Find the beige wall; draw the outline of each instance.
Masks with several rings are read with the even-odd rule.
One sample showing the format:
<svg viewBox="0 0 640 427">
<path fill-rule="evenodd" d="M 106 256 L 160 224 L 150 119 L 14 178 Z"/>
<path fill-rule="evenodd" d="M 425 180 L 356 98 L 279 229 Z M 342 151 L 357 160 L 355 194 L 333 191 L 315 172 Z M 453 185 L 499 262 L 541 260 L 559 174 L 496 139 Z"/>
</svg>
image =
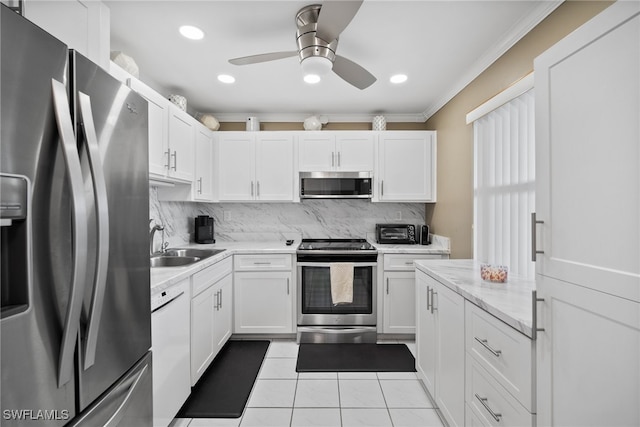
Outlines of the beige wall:
<svg viewBox="0 0 640 427">
<path fill-rule="evenodd" d="M 437 131 L 438 145 L 438 203 L 426 206 L 426 220 L 437 234 L 450 237 L 452 250 L 451 258 L 473 258 L 473 125 L 466 125 L 466 114 L 533 70 L 533 59 L 551 46 L 612 3 L 603 1 L 566 1 L 436 113 L 426 123 L 426 129 Z"/>
</svg>

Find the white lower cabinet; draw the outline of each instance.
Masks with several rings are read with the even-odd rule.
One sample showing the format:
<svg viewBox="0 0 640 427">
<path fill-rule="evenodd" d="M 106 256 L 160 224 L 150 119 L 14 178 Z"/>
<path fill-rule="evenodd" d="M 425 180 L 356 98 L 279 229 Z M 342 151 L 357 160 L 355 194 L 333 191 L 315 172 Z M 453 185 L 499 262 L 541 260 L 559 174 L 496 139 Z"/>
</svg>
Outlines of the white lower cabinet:
<svg viewBox="0 0 640 427">
<path fill-rule="evenodd" d="M 418 313 L 418 321 L 416 335 L 417 358 L 416 367 L 419 377 L 424 383 L 449 425 L 454 426 L 463 426 L 465 422 L 465 367 L 464 298 L 419 270 L 416 274 L 416 309 Z"/>
<path fill-rule="evenodd" d="M 222 347 L 231 336 L 233 303 L 232 288 L 233 281 L 232 270 L 232 258 L 229 257 L 197 273 L 192 276 L 191 327 L 191 386 L 195 385 Z"/>
<path fill-rule="evenodd" d="M 382 313 L 383 323 L 382 332 L 386 334 L 414 334 L 416 322 L 415 311 L 415 271 L 414 264 L 415 260 L 448 258 L 448 255 L 423 254 L 383 254 L 383 264 L 384 268 L 383 279 L 383 309 Z"/>
<path fill-rule="evenodd" d="M 235 312 L 234 333 L 242 334 L 251 333 L 276 333 L 289 334 L 294 332 L 293 324 L 293 301 L 294 287 L 291 254 L 276 254 L 274 255 L 236 255 L 235 262 L 234 304 Z"/>
</svg>

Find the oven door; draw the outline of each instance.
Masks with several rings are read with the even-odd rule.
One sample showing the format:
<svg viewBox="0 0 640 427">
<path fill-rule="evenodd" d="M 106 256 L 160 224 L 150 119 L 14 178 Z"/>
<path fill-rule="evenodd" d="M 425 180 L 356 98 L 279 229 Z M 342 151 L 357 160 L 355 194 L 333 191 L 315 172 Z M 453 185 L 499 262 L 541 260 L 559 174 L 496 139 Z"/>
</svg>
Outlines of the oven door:
<svg viewBox="0 0 640 427">
<path fill-rule="evenodd" d="M 298 325 L 304 326 L 360 325 L 376 326 L 376 281 L 377 262 L 364 263 L 360 262 L 354 263 L 353 300 L 351 304 L 333 305 L 331 295 L 330 263 L 316 262 L 297 262 L 297 289 L 298 301 L 297 305 Z"/>
</svg>

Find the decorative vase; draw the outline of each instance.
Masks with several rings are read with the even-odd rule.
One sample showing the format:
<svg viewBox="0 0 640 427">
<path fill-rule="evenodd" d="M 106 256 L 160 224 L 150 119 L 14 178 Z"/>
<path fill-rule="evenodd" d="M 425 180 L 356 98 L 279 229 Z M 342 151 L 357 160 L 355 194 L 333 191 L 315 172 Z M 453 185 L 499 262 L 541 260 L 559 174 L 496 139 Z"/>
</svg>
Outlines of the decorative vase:
<svg viewBox="0 0 640 427">
<path fill-rule="evenodd" d="M 383 115 L 378 115 L 373 118 L 372 123 L 372 130 L 377 131 L 381 131 L 386 130 L 386 119 Z"/>
<path fill-rule="evenodd" d="M 186 111 L 187 105 L 187 101 L 185 97 L 181 95 L 171 94 L 168 98 L 172 103 L 178 106 L 181 110 Z"/>
</svg>

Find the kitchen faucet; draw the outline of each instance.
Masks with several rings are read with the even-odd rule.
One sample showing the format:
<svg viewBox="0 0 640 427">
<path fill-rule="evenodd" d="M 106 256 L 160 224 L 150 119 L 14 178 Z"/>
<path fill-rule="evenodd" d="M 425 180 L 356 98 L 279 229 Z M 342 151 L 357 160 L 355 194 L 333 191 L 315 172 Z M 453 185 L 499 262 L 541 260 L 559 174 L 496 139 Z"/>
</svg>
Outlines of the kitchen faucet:
<svg viewBox="0 0 640 427">
<path fill-rule="evenodd" d="M 164 226 L 156 224 L 151 228 L 150 232 L 149 241 L 149 249 L 150 255 L 154 255 L 153 245 L 154 241 L 155 232 L 158 231 L 162 231 L 162 240 L 161 251 L 158 252 L 162 252 L 165 250 L 164 233 Z M 150 226 L 152 224 L 154 220 L 150 218 L 149 222 Z"/>
</svg>

